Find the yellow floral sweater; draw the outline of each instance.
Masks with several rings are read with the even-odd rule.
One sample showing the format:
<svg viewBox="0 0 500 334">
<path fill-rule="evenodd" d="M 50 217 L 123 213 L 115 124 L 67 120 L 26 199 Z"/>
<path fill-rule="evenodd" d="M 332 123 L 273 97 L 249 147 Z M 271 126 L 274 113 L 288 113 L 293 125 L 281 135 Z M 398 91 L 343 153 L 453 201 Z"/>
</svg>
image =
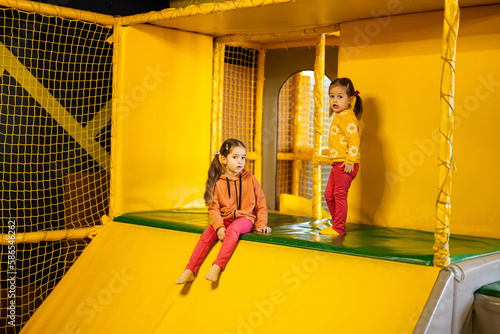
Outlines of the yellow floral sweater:
<svg viewBox="0 0 500 334">
<path fill-rule="evenodd" d="M 352 109 L 348 109 L 344 111 L 335 114 L 331 124 L 328 143 L 329 151 L 329 157 L 330 163 L 337 162 L 346 162 L 351 164 L 358 163 L 360 158 L 359 147 L 360 143 L 359 124 L 357 119 Z"/>
</svg>

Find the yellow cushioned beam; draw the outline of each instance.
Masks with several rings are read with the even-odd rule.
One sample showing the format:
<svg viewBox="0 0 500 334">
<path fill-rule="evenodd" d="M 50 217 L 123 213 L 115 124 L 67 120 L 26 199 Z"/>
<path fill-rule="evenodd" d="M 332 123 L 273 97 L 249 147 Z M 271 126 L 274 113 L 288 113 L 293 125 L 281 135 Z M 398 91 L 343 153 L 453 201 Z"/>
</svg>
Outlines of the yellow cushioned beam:
<svg viewBox="0 0 500 334">
<path fill-rule="evenodd" d="M 288 35 L 294 31 L 301 31 L 305 34 L 316 34 L 319 29 L 341 23 L 382 16 L 392 17 L 397 15 L 420 12 L 439 11 L 443 9 L 443 1 L 397 1 L 375 0 L 363 5 L 355 5 L 351 2 L 347 1 L 317 0 L 239 0 L 237 1 L 209 1 L 184 8 L 170 8 L 155 12 L 151 12 L 118 18 L 119 23 L 126 25 L 137 23 L 147 23 L 188 31 L 192 31 L 215 36 L 238 34 L 250 35 L 255 34 L 264 34 L 262 42 L 271 40 L 269 34 L 274 34 L 274 38 Z M 460 5 L 464 7 L 478 5 L 478 0 L 461 0 Z M 480 5 L 495 3 L 497 0 L 482 0 Z"/>
</svg>

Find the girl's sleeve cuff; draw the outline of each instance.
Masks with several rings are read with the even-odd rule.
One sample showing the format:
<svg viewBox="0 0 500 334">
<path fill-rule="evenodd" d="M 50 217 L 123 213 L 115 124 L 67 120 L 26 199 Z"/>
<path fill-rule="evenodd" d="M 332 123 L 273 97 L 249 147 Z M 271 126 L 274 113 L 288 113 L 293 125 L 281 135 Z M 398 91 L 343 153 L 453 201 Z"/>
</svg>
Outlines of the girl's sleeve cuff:
<svg viewBox="0 0 500 334">
<path fill-rule="evenodd" d="M 224 223 L 222 222 L 214 222 L 212 225 L 215 231 L 217 231 L 218 228 L 223 227 L 224 227 Z"/>
<path fill-rule="evenodd" d="M 263 228 L 267 227 L 267 223 L 265 222 L 259 221 L 255 223 L 255 229 L 262 228 Z"/>
</svg>

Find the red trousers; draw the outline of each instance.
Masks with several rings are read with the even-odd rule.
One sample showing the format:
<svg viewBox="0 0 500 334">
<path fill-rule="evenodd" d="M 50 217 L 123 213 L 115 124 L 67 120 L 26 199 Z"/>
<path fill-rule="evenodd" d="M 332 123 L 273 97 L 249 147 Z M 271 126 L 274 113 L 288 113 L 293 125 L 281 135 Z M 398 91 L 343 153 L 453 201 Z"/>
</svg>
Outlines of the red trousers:
<svg viewBox="0 0 500 334">
<path fill-rule="evenodd" d="M 333 162 L 331 171 L 325 191 L 325 199 L 332 217 L 332 226 L 335 231 L 341 235 L 345 235 L 345 225 L 348 211 L 347 200 L 348 192 L 352 181 L 357 175 L 359 168 L 359 163 L 355 163 L 353 171 L 348 174 L 343 171 L 340 167 L 344 162 Z"/>
<path fill-rule="evenodd" d="M 237 244 L 240 234 L 247 233 L 251 231 L 253 227 L 253 223 L 249 220 L 245 218 L 238 218 L 232 222 L 224 221 L 226 229 L 225 237 L 216 260 L 212 263 L 218 265 L 223 271 L 234 250 Z M 191 256 L 186 268 L 192 271 L 196 275 L 204 259 L 213 243 L 218 240 L 217 234 L 211 224 L 205 230 L 201 236 Z"/>
</svg>

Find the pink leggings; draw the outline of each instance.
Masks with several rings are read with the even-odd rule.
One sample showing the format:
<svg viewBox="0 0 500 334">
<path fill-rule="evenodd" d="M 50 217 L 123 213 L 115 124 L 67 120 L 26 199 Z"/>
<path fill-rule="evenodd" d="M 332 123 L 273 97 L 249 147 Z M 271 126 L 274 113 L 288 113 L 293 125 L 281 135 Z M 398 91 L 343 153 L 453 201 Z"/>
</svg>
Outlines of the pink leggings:
<svg viewBox="0 0 500 334">
<path fill-rule="evenodd" d="M 225 237 L 216 260 L 212 263 L 219 266 L 223 271 L 234 250 L 238 241 L 240 234 L 247 233 L 251 231 L 253 227 L 253 223 L 249 220 L 245 218 L 238 218 L 232 222 L 224 221 L 226 229 Z M 191 256 L 186 268 L 192 271 L 196 275 L 204 259 L 213 243 L 218 240 L 217 234 L 211 224 L 205 230 L 201 236 Z"/>
<path fill-rule="evenodd" d="M 347 200 L 348 191 L 352 181 L 357 175 L 359 168 L 359 163 L 355 163 L 353 171 L 349 174 L 345 173 L 344 170 L 340 168 L 341 162 L 333 162 L 330 176 L 325 191 L 325 199 L 332 217 L 332 228 L 341 235 L 345 235 L 345 225 L 348 211 Z"/>
</svg>

